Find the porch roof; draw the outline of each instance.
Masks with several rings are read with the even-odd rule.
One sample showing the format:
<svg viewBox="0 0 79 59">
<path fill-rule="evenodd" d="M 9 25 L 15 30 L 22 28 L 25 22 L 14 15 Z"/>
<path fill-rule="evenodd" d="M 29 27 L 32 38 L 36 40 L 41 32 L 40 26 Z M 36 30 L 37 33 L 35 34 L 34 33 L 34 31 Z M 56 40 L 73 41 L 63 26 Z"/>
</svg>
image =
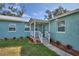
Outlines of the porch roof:
<svg viewBox="0 0 79 59">
<path fill-rule="evenodd" d="M 36 19 L 30 19 L 29 22 L 32 23 L 37 22 L 35 23 L 42 24 L 49 23 L 49 21 L 48 20 Z"/>
</svg>

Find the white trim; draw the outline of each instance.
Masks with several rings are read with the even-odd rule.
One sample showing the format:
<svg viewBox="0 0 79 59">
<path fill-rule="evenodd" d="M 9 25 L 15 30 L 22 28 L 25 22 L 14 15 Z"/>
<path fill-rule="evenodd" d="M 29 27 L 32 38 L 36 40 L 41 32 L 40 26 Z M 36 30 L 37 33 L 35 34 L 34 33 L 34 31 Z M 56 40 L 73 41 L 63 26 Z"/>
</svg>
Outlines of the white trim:
<svg viewBox="0 0 79 59">
<path fill-rule="evenodd" d="M 62 33 L 63 34 L 67 32 L 64 32 L 58 31 L 55 33 Z"/>
<path fill-rule="evenodd" d="M 30 32 L 31 30 L 31 22 L 30 24 Z"/>
<path fill-rule="evenodd" d="M 17 32 L 15 31 L 7 31 L 10 32 Z"/>
<path fill-rule="evenodd" d="M 6 21 L 4 20 L 11 21 L 16 21 L 25 22 L 29 22 L 24 18 L 11 16 L 8 16 L 0 15 L 0 20 Z"/>
<path fill-rule="evenodd" d="M 25 27 L 29 27 L 30 26 L 25 24 Z"/>
<path fill-rule="evenodd" d="M 14 23 L 10 23 L 8 26 L 8 32 L 16 32 L 16 24 Z M 13 25 L 15 26 L 15 31 L 9 31 L 9 26 L 10 28 L 12 24 Z"/>
<path fill-rule="evenodd" d="M 57 22 L 62 21 L 64 21 L 64 19 L 56 19 L 55 21 Z"/>
<path fill-rule="evenodd" d="M 29 31 L 24 31 L 27 32 L 31 32 Z"/>
<path fill-rule="evenodd" d="M 56 20 L 57 28 L 57 33 L 65 33 L 66 29 L 65 31 L 58 31 L 58 27 L 62 27 L 62 26 L 58 26 L 58 22 L 61 21 L 59 22 L 64 21 L 66 20 L 62 20 L 58 19 Z M 65 27 L 66 27 L 65 23 L 63 26 Z"/>
<path fill-rule="evenodd" d="M 25 31 L 25 28 L 28 27 L 30 32 L 30 26 L 25 25 L 24 29 L 24 32 L 26 32 L 28 31 Z"/>
<path fill-rule="evenodd" d="M 34 37 L 35 39 L 35 34 L 36 30 L 35 32 L 36 26 L 36 22 L 34 20 Z"/>
</svg>

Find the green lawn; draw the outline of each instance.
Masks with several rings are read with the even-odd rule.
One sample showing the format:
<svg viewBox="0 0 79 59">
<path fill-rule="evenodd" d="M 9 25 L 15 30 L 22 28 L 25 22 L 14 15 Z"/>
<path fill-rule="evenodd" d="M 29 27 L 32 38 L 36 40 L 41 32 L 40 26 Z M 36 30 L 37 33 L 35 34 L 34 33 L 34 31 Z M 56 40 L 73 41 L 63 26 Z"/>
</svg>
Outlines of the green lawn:
<svg viewBox="0 0 79 59">
<path fill-rule="evenodd" d="M 55 52 L 48 49 L 48 48 L 41 44 L 33 44 L 27 41 L 28 40 L 21 41 L 17 41 L 13 40 L 11 41 L 7 40 L 5 41 L 0 41 L 0 47 L 13 46 L 22 46 L 21 53 L 22 56 L 58 56 Z"/>
</svg>

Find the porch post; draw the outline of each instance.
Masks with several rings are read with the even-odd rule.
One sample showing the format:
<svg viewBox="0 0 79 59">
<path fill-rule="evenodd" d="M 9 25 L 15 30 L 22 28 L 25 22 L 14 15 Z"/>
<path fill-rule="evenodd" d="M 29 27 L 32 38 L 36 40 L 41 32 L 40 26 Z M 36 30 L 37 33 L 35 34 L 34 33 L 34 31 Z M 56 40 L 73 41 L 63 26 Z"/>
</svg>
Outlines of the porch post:
<svg viewBox="0 0 79 59">
<path fill-rule="evenodd" d="M 31 22 L 30 24 L 30 36 L 31 34 Z"/>
<path fill-rule="evenodd" d="M 50 42 L 50 20 L 49 22 L 49 44 Z"/>
<path fill-rule="evenodd" d="M 35 32 L 36 26 L 36 22 L 34 20 L 34 39 L 35 37 Z"/>
</svg>

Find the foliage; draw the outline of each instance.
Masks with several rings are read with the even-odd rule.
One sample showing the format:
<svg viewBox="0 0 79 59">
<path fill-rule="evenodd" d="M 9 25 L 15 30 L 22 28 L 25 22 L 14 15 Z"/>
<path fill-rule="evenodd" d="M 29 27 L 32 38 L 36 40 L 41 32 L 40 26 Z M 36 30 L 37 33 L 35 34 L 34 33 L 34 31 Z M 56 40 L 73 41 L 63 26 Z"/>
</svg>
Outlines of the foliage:
<svg viewBox="0 0 79 59">
<path fill-rule="evenodd" d="M 58 41 L 54 42 L 58 45 L 62 44 Z"/>
<path fill-rule="evenodd" d="M 15 8 L 15 6 L 11 5 L 13 6 L 7 5 L 9 6 L 5 7 L 6 4 L 0 4 L 0 14 L 4 15 L 11 16 L 21 17 L 23 15 L 24 11 L 21 9 Z"/>
<path fill-rule="evenodd" d="M 48 14 L 47 18 L 50 19 L 52 18 L 52 12 L 50 10 L 46 10 L 47 15 Z M 46 16 L 45 15 L 45 17 L 46 17 Z"/>
<path fill-rule="evenodd" d="M 13 40 L 17 39 L 15 38 L 17 37 L 13 37 Z"/>
<path fill-rule="evenodd" d="M 66 47 L 69 49 L 72 49 L 72 46 L 68 44 Z"/>
<path fill-rule="evenodd" d="M 58 8 L 53 11 L 52 10 L 53 16 L 57 16 L 62 14 L 68 12 L 68 10 L 63 8 L 64 7 L 60 6 Z"/>
<path fill-rule="evenodd" d="M 48 19 L 48 20 L 52 18 L 52 15 L 54 17 L 65 13 L 70 11 L 66 10 L 68 9 L 65 9 L 61 6 L 58 7 L 58 8 L 53 11 L 47 10 L 46 9 L 47 17 L 45 14 L 44 17 Z"/>
</svg>

